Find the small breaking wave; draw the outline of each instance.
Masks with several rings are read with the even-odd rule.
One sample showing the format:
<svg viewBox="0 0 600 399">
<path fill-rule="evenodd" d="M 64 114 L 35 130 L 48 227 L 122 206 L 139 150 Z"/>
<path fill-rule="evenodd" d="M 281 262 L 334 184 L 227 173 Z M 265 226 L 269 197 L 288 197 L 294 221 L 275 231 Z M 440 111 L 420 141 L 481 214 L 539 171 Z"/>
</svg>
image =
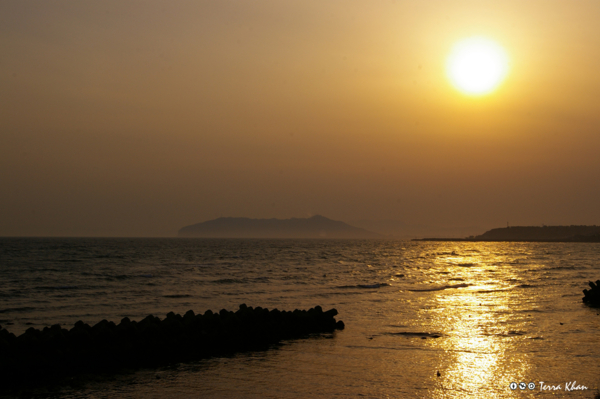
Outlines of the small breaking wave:
<svg viewBox="0 0 600 399">
<path fill-rule="evenodd" d="M 485 289 L 474 291 L 474 293 L 488 293 L 501 292 L 509 290 L 511 288 L 502 288 L 498 289 Z"/>
<path fill-rule="evenodd" d="M 33 307 L 15 307 L 17 308 L 12 308 L 0 309 L 0 314 L 6 313 L 19 312 L 25 312 L 35 310 L 37 309 Z"/>
<path fill-rule="evenodd" d="M 244 283 L 244 280 L 240 279 L 236 279 L 224 278 L 226 279 L 221 279 L 213 280 L 212 283 L 219 284 L 233 284 Z"/>
<path fill-rule="evenodd" d="M 439 338 L 443 336 L 444 335 L 440 333 L 418 332 L 388 332 L 381 335 L 402 336 L 409 338 L 423 338 L 421 339 L 430 338 Z"/>
<path fill-rule="evenodd" d="M 359 284 L 358 287 L 361 288 L 372 288 L 370 289 L 376 288 L 380 288 L 386 286 L 390 286 L 390 284 L 386 283 L 378 283 L 374 284 Z"/>
<path fill-rule="evenodd" d="M 341 286 L 335 287 L 341 289 L 356 288 L 371 289 L 375 289 L 387 286 L 391 286 L 390 284 L 386 283 L 376 283 L 374 284 L 363 284 L 353 285 Z"/>
<path fill-rule="evenodd" d="M 449 285 L 438 287 L 431 288 L 417 289 L 408 289 L 408 291 L 419 292 L 435 291 L 439 291 L 447 289 L 460 288 L 468 287 L 470 285 L 468 284 L 457 284 L 455 285 Z"/>
<path fill-rule="evenodd" d="M 35 287 L 35 289 L 42 290 L 72 290 L 77 289 L 80 287 L 73 285 L 62 285 L 60 286 L 41 286 Z"/>
<path fill-rule="evenodd" d="M 153 278 L 154 276 L 155 275 L 148 273 L 144 273 L 146 274 L 131 274 L 129 275 L 125 274 L 115 275 L 99 274 L 95 274 L 96 276 L 103 277 L 104 280 L 112 282 L 117 281 L 124 281 L 133 279 L 144 278 Z"/>
<path fill-rule="evenodd" d="M 482 335 L 487 336 L 507 337 L 522 336 L 527 334 L 526 332 L 522 331 L 511 330 L 511 331 L 499 333 L 487 333 Z"/>
</svg>

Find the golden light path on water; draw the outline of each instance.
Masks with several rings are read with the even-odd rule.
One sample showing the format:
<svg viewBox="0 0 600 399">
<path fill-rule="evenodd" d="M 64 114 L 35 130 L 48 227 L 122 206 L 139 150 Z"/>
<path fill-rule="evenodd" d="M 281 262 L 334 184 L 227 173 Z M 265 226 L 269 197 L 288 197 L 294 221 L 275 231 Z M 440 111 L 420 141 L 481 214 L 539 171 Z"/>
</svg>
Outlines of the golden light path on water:
<svg viewBox="0 0 600 399">
<path fill-rule="evenodd" d="M 478 251 L 465 255 L 463 251 L 458 254 L 453 252 L 449 255 L 438 256 L 434 262 L 438 274 L 443 275 L 446 281 L 456 282 L 456 289 L 439 290 L 436 297 L 437 307 L 422 310 L 423 317 L 434 318 L 431 322 L 432 331 L 438 331 L 444 336 L 439 339 L 427 339 L 430 345 L 444 353 L 439 365 L 439 376 L 435 379 L 436 387 L 432 393 L 433 397 L 444 398 L 465 397 L 497 398 L 505 397 L 506 391 L 498 392 L 497 387 L 507 387 L 515 380 L 519 382 L 531 371 L 527 356 L 522 356 L 515 362 L 515 340 L 520 338 L 526 333 L 521 329 L 515 329 L 515 313 L 511 310 L 517 300 L 522 305 L 526 299 L 517 297 L 513 288 L 519 285 L 519 277 L 509 268 L 503 268 L 498 265 L 514 262 L 504 256 L 495 256 L 490 253 L 484 254 Z M 469 285 L 460 283 L 469 281 Z M 522 320 L 523 326 L 527 322 Z"/>
<path fill-rule="evenodd" d="M 337 398 L 356 397 L 381 398 L 520 398 L 543 397 L 593 398 L 600 385 L 598 337 L 600 312 L 581 303 L 581 290 L 599 278 L 600 244 L 548 243 L 406 242 L 399 241 L 159 240 L 85 239 L 77 240 L 5 240 L 5 248 L 13 249 L 2 280 L 19 287 L 4 296 L 3 320 L 21 334 L 34 322 L 37 329 L 55 323 L 72 326 L 79 319 L 90 322 L 128 317 L 137 321 L 152 313 L 164 315 L 171 311 L 234 309 L 241 303 L 273 309 L 307 309 L 316 305 L 337 309 L 347 327 L 342 331 L 281 342 L 267 350 L 212 358 L 161 369 L 150 369 L 87 387 L 68 389 L 54 398 L 115 397 L 142 398 L 152 397 L 255 398 Z M 511 382 L 535 383 L 535 389 L 511 390 Z M 561 387 L 557 392 L 540 391 L 540 382 Z M 567 383 L 576 382 L 586 388 L 567 392 Z M 108 248 L 118 255 L 107 261 Z M 78 266 L 64 260 L 77 260 Z"/>
</svg>

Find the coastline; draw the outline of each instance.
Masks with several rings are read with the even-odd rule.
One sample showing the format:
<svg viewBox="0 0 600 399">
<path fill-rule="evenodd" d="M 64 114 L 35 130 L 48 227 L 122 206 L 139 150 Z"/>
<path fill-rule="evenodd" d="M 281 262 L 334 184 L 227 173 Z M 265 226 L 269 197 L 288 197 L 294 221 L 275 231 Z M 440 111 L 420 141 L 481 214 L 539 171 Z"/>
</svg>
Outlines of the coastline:
<svg viewBox="0 0 600 399">
<path fill-rule="evenodd" d="M 461 238 L 431 238 L 413 239 L 413 241 L 439 241 L 443 242 L 447 241 L 474 242 L 546 242 L 550 243 L 567 242 L 585 242 L 587 243 L 600 242 L 600 226 L 546 226 L 542 226 L 509 226 L 505 228 L 493 228 L 480 235 L 472 236 Z"/>
<path fill-rule="evenodd" d="M 600 239 L 597 238 L 588 240 L 582 239 L 481 239 L 459 238 L 422 238 L 418 239 L 413 239 L 410 241 L 422 241 L 445 242 L 538 242 L 561 243 L 600 243 Z"/>
</svg>

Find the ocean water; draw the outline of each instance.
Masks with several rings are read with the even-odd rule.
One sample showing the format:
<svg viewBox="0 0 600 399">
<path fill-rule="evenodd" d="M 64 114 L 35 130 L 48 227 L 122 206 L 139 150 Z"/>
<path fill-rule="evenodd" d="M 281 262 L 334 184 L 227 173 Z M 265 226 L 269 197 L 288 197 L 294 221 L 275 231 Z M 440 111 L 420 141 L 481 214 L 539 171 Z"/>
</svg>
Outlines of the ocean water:
<svg viewBox="0 0 600 399">
<path fill-rule="evenodd" d="M 24 238 L 0 238 L 0 324 L 17 335 L 30 327 L 42 328 L 57 323 L 69 328 L 78 320 L 93 324 L 103 319 L 117 321 L 126 316 L 137 321 L 150 314 L 163 318 L 169 312 L 236 310 L 240 304 L 285 310 L 318 306 L 337 309 L 347 328 L 342 331 L 283 342 L 264 351 L 214 358 L 111 376 L 37 393 L 39 397 L 78 398 L 435 398 L 594 397 L 600 385 L 600 310 L 584 306 L 580 297 L 589 280 L 600 280 L 600 243 L 514 243 L 418 242 L 374 240 L 295 240 Z M 511 382 L 535 383 L 534 389 L 510 389 Z"/>
</svg>

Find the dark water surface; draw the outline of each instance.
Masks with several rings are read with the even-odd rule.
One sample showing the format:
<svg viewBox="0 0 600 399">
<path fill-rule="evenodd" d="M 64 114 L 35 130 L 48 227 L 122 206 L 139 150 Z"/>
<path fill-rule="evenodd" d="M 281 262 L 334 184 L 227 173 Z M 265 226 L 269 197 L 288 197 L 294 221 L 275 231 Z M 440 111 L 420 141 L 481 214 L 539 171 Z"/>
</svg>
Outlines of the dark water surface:
<svg viewBox="0 0 600 399">
<path fill-rule="evenodd" d="M 359 240 L 93 239 L 86 238 L 68 239 L 0 238 L 0 324 L 17 335 L 32 326 L 38 328 L 58 323 L 69 329 L 79 319 L 93 325 L 102 319 L 117 321 L 126 316 L 137 321 L 151 313 L 162 318 L 169 312 L 236 310 L 240 304 L 290 310 L 320 305 L 325 309 L 336 307 L 347 329 L 330 334 L 285 342 L 266 351 L 205 360 L 92 381 L 43 395 L 61 398 L 169 398 L 306 398 L 310 397 L 417 398 L 593 397 L 600 384 L 600 310 L 583 306 L 581 298 L 588 281 L 600 279 L 600 243 L 468 243 Z M 510 382 L 536 383 L 534 390 L 510 390 Z M 561 388 L 554 391 L 540 390 L 540 382 Z M 566 391 L 571 386 L 587 386 L 587 390 Z"/>
</svg>

